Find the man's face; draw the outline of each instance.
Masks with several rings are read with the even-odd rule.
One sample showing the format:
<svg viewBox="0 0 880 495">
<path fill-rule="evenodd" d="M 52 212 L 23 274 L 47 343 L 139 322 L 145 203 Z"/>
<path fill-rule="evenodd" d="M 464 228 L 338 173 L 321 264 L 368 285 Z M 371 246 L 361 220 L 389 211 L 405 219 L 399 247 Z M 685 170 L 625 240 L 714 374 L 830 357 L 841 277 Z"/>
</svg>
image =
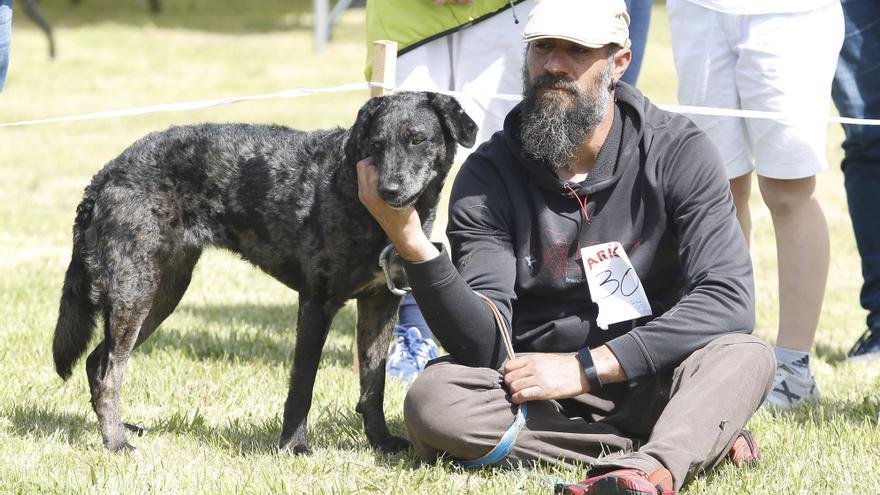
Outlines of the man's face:
<svg viewBox="0 0 880 495">
<path fill-rule="evenodd" d="M 529 44 L 523 72 L 524 102 L 522 108 L 523 123 L 521 133 L 523 148 L 535 157 L 548 163 L 555 169 L 567 167 L 577 147 L 588 133 L 600 123 L 607 113 L 611 98 L 612 84 L 611 74 L 614 67 L 613 52 L 606 47 L 592 49 L 565 40 L 549 38 L 534 41 Z"/>
</svg>

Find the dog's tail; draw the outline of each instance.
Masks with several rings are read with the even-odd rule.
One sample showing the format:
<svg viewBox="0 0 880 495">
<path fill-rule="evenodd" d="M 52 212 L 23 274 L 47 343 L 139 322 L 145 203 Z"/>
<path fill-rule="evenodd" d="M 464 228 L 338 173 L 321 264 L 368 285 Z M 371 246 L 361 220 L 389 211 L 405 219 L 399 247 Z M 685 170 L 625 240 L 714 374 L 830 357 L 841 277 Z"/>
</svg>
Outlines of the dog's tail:
<svg viewBox="0 0 880 495">
<path fill-rule="evenodd" d="M 66 273 L 61 298 L 58 319 L 55 330 L 53 344 L 53 355 L 57 373 L 65 380 L 71 376 L 73 366 L 86 349 L 95 328 L 96 306 L 90 298 L 92 280 L 85 263 L 85 231 L 91 222 L 94 205 L 94 196 L 89 188 L 84 199 L 78 207 L 73 229 L 74 239 L 72 257 Z"/>
</svg>

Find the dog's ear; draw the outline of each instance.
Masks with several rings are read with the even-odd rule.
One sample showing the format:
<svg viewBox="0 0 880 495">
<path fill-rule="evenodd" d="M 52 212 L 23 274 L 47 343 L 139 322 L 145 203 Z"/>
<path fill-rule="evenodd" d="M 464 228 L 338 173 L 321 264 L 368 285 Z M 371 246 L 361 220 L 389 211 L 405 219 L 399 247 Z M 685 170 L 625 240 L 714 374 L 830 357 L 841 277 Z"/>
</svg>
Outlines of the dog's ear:
<svg viewBox="0 0 880 495">
<path fill-rule="evenodd" d="M 359 111 L 355 122 L 351 128 L 349 136 L 344 146 L 345 159 L 347 163 L 353 164 L 370 155 L 368 139 L 371 122 L 385 99 L 381 97 L 373 97 L 364 104 Z"/>
<path fill-rule="evenodd" d="M 438 115 L 445 131 L 458 143 L 464 147 L 469 148 L 473 146 L 475 141 L 478 130 L 478 126 L 463 109 L 459 103 L 454 97 L 437 93 L 427 93 L 430 102 L 432 107 Z"/>
</svg>

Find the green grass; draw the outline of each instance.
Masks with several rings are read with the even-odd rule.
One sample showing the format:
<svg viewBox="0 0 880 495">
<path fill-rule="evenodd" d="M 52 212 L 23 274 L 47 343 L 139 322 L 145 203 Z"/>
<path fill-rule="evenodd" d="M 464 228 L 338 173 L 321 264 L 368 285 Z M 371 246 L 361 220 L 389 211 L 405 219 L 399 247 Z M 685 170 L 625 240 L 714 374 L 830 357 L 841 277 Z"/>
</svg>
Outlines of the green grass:
<svg viewBox="0 0 880 495">
<path fill-rule="evenodd" d="M 209 252 L 202 260 L 180 308 L 131 359 L 123 392 L 124 418 L 151 429 L 145 436 L 131 439 L 141 450 L 133 455 L 110 455 L 102 448 L 81 365 L 70 382 L 62 383 L 52 369 L 50 345 L 62 280 L 69 257 L 74 210 L 91 175 L 139 136 L 170 125 L 204 121 L 274 122 L 307 129 L 350 124 L 367 93 L 357 92 L 289 100 L 254 102 L 205 110 L 76 123 L 0 129 L 0 361 L 0 493 L 274 493 L 278 492 L 479 493 L 547 492 L 546 478 L 579 479 L 583 470 L 542 468 L 531 472 L 461 472 L 447 465 L 421 466 L 412 453 L 384 457 L 367 448 L 359 416 L 353 411 L 359 390 L 352 362 L 354 310 L 347 306 L 336 320 L 322 358 L 310 421 L 313 456 L 296 457 L 275 451 L 295 331 L 296 296 L 274 280 L 224 252 Z M 360 81 L 364 56 L 362 11 L 346 13 L 327 52 L 312 53 L 307 2 L 261 1 L 258 8 L 239 1 L 165 0 L 165 13 L 151 17 L 144 1 L 85 0 L 78 9 L 64 1 L 42 4 L 57 27 L 59 59 L 49 62 L 44 39 L 17 9 L 9 81 L 0 98 L 0 121 L 47 117 L 152 104 L 275 91 L 295 87 L 320 87 Z M 688 494 L 743 493 L 851 493 L 876 490 L 880 483 L 880 377 L 879 365 L 843 363 L 842 356 L 863 328 L 864 313 L 857 304 L 861 279 L 839 171 L 834 167 L 819 179 L 819 193 L 831 226 L 833 260 L 824 310 L 817 337 L 815 366 L 823 401 L 787 414 L 758 413 L 750 425 L 759 438 L 765 457 L 758 469 L 738 470 L 727 464 L 689 486 Z M 758 335 L 774 340 L 777 302 L 775 247 L 769 216 L 756 194 L 754 205 L 754 251 L 758 296 Z M 658 5 L 641 85 L 654 102 L 675 103 L 675 77 L 664 13 Z M 403 435 L 401 404 L 405 390 L 397 384 L 388 384 L 386 410 L 391 429 Z M 829 157 L 832 164 L 840 162 L 840 129 L 829 125 Z"/>
</svg>

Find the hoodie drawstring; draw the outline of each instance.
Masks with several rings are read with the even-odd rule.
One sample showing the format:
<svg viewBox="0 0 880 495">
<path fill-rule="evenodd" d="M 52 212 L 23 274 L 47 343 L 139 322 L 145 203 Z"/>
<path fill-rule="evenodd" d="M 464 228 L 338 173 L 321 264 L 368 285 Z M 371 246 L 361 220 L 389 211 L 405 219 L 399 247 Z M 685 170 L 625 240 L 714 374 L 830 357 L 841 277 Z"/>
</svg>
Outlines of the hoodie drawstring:
<svg viewBox="0 0 880 495">
<path fill-rule="evenodd" d="M 515 6 L 513 0 L 508 0 L 510 5 L 514 20 L 515 24 L 519 24 L 519 20 L 516 14 Z"/>
<path fill-rule="evenodd" d="M 571 195 L 575 198 L 578 203 L 580 207 L 587 224 L 591 223 L 587 210 L 588 194 L 585 193 L 584 197 L 582 201 L 576 191 L 572 187 L 569 182 L 564 183 L 564 188 L 568 190 Z"/>
</svg>

